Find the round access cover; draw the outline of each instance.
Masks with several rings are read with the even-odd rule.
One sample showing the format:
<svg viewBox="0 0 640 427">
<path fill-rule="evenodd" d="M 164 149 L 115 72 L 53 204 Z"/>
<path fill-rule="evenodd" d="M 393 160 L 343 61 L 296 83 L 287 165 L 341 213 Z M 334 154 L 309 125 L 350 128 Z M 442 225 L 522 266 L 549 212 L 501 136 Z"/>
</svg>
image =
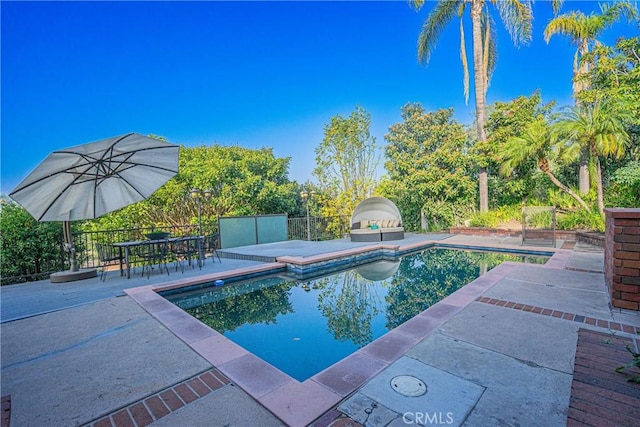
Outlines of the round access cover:
<svg viewBox="0 0 640 427">
<path fill-rule="evenodd" d="M 427 386 L 424 382 L 417 378 L 413 376 L 405 375 L 401 375 L 395 377 L 391 379 L 391 387 L 397 392 L 405 396 L 411 397 L 415 397 L 423 395 L 427 392 Z"/>
</svg>

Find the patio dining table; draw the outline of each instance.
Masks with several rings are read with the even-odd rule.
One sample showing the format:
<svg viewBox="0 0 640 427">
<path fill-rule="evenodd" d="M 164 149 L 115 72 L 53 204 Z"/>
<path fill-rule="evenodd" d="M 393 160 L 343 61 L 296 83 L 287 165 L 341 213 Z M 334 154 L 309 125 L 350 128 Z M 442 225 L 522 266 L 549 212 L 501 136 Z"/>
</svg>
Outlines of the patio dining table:
<svg viewBox="0 0 640 427">
<path fill-rule="evenodd" d="M 186 236 L 182 237 L 176 237 L 165 239 L 158 239 L 152 240 L 148 239 L 136 241 L 118 242 L 112 244 L 112 246 L 120 248 L 120 276 L 124 275 L 124 265 L 126 265 L 126 275 L 129 280 L 130 276 L 130 257 L 132 248 L 144 245 L 151 245 L 168 242 L 167 243 L 186 241 L 196 241 L 198 251 L 199 263 L 201 262 L 202 254 L 202 242 L 203 236 Z"/>
</svg>

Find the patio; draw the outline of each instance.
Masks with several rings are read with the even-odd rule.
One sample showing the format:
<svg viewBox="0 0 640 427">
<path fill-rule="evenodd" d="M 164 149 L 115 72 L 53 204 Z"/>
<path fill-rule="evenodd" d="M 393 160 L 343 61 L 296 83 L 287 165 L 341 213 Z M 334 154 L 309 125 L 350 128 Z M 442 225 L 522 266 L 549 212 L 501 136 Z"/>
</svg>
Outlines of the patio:
<svg viewBox="0 0 640 427">
<path fill-rule="evenodd" d="M 11 395 L 11 420 L 14 425 L 128 425 L 197 425 L 318 425 L 397 425 L 433 423 L 434 415 L 447 422 L 449 415 L 455 424 L 566 425 L 568 415 L 580 410 L 570 403 L 575 354 L 580 328 L 609 333 L 638 342 L 639 313 L 610 308 L 602 272 L 604 267 L 602 252 L 578 245 L 572 250 L 559 250 L 545 266 L 504 263 L 408 322 L 389 341 L 377 340 L 348 358 L 357 363 L 340 378 L 314 377 L 306 385 L 274 382 L 259 373 L 240 375 L 236 359 L 218 365 L 220 355 L 197 351 L 200 330 L 178 318 L 159 320 L 153 309 L 125 295 L 124 288 L 133 295 L 152 285 L 201 276 L 220 277 L 234 270 L 262 268 L 266 263 L 254 260 L 222 258 L 222 264 L 208 260 L 202 269 L 141 278 L 138 273 L 128 281 L 111 271 L 104 283 L 96 279 L 60 284 L 44 282 L 2 287 L 2 395 Z M 237 258 L 264 257 L 310 257 L 371 245 L 343 240 L 327 242 L 288 242 L 235 249 Z M 402 244 L 419 246 L 431 241 L 461 247 L 520 248 L 517 238 L 494 238 L 439 234 L 407 236 Z M 389 387 L 389 380 L 398 375 L 414 375 L 429 384 L 429 392 L 420 398 L 404 397 Z M 354 392 L 344 388 L 345 381 L 359 383 Z M 637 416 L 637 406 L 628 405 L 628 416 Z M 286 397 L 293 394 L 298 401 L 292 407 Z"/>
</svg>

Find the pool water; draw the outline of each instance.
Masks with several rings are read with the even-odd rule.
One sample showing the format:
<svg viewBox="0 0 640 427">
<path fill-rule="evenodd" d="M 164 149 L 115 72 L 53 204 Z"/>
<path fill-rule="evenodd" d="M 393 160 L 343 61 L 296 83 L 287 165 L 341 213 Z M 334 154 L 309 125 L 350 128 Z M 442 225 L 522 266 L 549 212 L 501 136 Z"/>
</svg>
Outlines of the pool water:
<svg viewBox="0 0 640 427">
<path fill-rule="evenodd" d="M 212 286 L 193 291 L 164 296 L 175 304 L 246 349 L 299 381 L 303 381 L 335 363 L 418 314 L 504 261 L 543 263 L 549 258 L 526 255 L 512 255 L 490 252 L 479 252 L 444 249 L 430 249 L 405 256 L 396 261 L 379 261 L 322 277 L 301 281 L 284 276 L 264 278 L 230 284 L 220 287 Z"/>
</svg>

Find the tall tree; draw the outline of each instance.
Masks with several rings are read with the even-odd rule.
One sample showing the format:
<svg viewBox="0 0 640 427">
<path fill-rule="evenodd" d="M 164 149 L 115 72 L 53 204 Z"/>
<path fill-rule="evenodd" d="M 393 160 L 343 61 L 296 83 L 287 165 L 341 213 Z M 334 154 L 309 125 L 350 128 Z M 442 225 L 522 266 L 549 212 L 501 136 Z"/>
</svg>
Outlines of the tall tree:
<svg viewBox="0 0 640 427">
<path fill-rule="evenodd" d="M 581 152 L 586 151 L 594 161 L 595 165 L 598 208 L 601 214 L 604 214 L 604 206 L 602 172 L 600 157 L 605 158 L 611 156 L 622 157 L 627 149 L 630 139 L 624 125 L 625 119 L 622 115 L 626 114 L 612 102 L 602 102 L 598 101 L 592 104 L 580 105 L 569 109 L 564 115 L 561 121 L 557 123 L 556 127 L 559 134 L 566 138 L 569 144 L 564 151 L 565 158 L 572 160 L 579 156 Z"/>
<path fill-rule="evenodd" d="M 629 112 L 629 117 L 632 121 L 627 125 L 635 133 L 640 134 L 640 36 L 628 38 L 619 38 L 613 47 L 603 45 L 597 47 L 584 57 L 594 65 L 587 74 L 581 76 L 586 82 L 586 88 L 577 95 L 580 103 L 593 103 L 599 100 L 608 99 L 616 99 L 622 107 Z"/>
<path fill-rule="evenodd" d="M 332 197 L 326 207 L 324 214 L 328 216 L 343 215 L 350 215 L 357 204 L 371 195 L 375 186 L 375 171 L 378 165 L 379 161 L 375 138 L 370 133 L 371 116 L 364 108 L 357 106 L 355 110 L 346 118 L 339 115 L 332 117 L 330 123 L 325 126 L 323 142 L 316 148 L 316 167 L 312 173 L 318 178 L 322 191 Z"/>
<path fill-rule="evenodd" d="M 462 18 L 465 10 L 469 10 L 472 23 L 472 36 L 475 104 L 478 141 L 480 147 L 486 146 L 485 122 L 485 114 L 486 94 L 491 74 L 495 67 L 496 49 L 495 37 L 489 7 L 490 3 L 497 8 L 499 15 L 512 39 L 517 46 L 522 42 L 527 42 L 531 39 L 532 9 L 530 0 L 439 0 L 436 4 L 424 23 L 418 39 L 418 59 L 424 63 L 428 62 L 431 52 L 435 47 L 439 36 L 446 25 L 455 17 L 460 18 L 460 25 L 461 45 L 460 52 L 464 73 L 464 80 L 465 98 L 468 99 L 469 78 L 468 63 L 466 56 L 464 29 Z M 478 173 L 480 202 L 480 212 L 488 212 L 488 176 L 486 166 L 481 166 Z M 425 4 L 425 0 L 410 0 L 411 4 L 417 11 Z"/>
<path fill-rule="evenodd" d="M 606 4 L 601 5 L 601 14 L 593 13 L 587 16 L 580 11 L 572 11 L 553 18 L 547 25 L 544 32 L 545 39 L 548 44 L 553 35 L 560 34 L 570 37 L 572 44 L 576 46 L 573 65 L 573 92 L 577 104 L 579 99 L 578 94 L 587 87 L 587 80 L 581 77 L 590 71 L 593 63 L 587 55 L 592 48 L 600 44 L 597 39 L 603 32 L 622 17 L 629 19 L 637 17 L 636 7 L 629 1 L 619 1 L 610 6 Z M 582 194 L 589 193 L 589 178 L 587 153 L 583 152 L 579 160 L 579 187 Z"/>
<path fill-rule="evenodd" d="M 279 158 L 275 156 L 271 148 L 249 149 L 237 146 L 223 146 L 215 144 L 210 146 L 181 147 L 179 158 L 179 173 L 160 188 L 148 199 L 92 221 L 92 229 L 132 228 L 146 226 L 198 224 L 198 208 L 196 203 L 188 197 L 191 188 L 212 189 L 213 197 L 203 200 L 201 207 L 203 223 L 214 223 L 218 216 L 229 216 L 293 212 L 297 210 L 298 185 L 288 179 L 289 157 Z"/>
<path fill-rule="evenodd" d="M 490 178 L 489 183 L 492 202 L 498 206 L 511 205 L 519 205 L 525 197 L 531 197 L 535 192 L 546 193 L 547 184 L 538 179 L 538 174 L 534 172 L 539 167 L 534 157 L 518 165 L 507 179 L 503 178 L 504 174 L 492 173 L 498 171 L 501 165 L 505 144 L 512 138 L 523 134 L 529 124 L 540 118 L 551 118 L 554 102 L 542 104 L 542 94 L 536 90 L 531 96 L 520 96 L 508 102 L 497 101 L 489 106 L 486 127 L 488 134 L 488 146 L 485 154 L 489 164 Z"/>
<path fill-rule="evenodd" d="M 461 223 L 470 212 L 477 196 L 473 173 L 473 166 L 476 162 L 475 155 L 469 153 L 469 145 L 465 128 L 453 118 L 453 109 L 443 109 L 433 112 L 426 112 L 420 104 L 407 104 L 402 109 L 403 122 L 391 125 L 385 138 L 388 142 L 385 148 L 387 177 L 381 184 L 379 191 L 396 203 L 403 215 L 403 224 L 410 229 L 418 229 L 422 211 L 429 219 L 431 228 L 444 228 Z"/>
<path fill-rule="evenodd" d="M 543 117 L 539 117 L 538 119 L 528 125 L 526 129 L 521 136 L 513 137 L 509 139 L 503 148 L 502 158 L 503 162 L 500 170 L 503 175 L 510 176 L 516 168 L 532 159 L 536 161 L 539 168 L 555 185 L 564 191 L 577 201 L 582 207 L 589 211 L 590 209 L 583 199 L 555 176 L 552 171 L 550 159 L 553 155 L 556 143 L 555 135 L 550 131 L 549 127 Z"/>
</svg>

